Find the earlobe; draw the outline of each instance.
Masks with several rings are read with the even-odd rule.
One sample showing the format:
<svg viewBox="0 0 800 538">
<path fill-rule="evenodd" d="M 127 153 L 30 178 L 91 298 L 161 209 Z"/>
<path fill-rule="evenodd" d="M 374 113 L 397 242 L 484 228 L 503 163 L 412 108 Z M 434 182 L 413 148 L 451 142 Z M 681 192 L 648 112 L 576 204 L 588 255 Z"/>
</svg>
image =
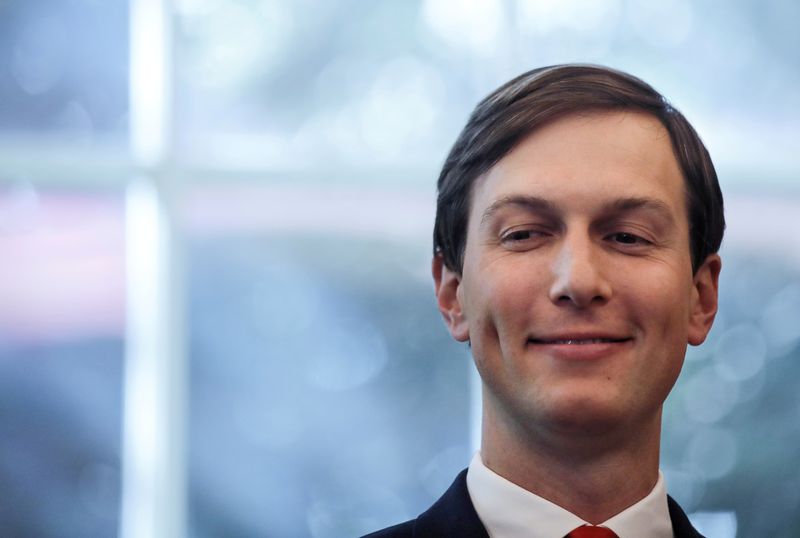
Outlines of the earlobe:
<svg viewBox="0 0 800 538">
<path fill-rule="evenodd" d="M 718 281 L 721 268 L 721 259 L 718 254 L 710 254 L 694 275 L 693 284 L 693 301 L 689 324 L 688 343 L 695 346 L 702 344 L 705 340 L 713 324 L 718 308 Z"/>
<path fill-rule="evenodd" d="M 459 289 L 461 281 L 461 275 L 445 266 L 443 256 L 437 253 L 432 260 L 432 271 L 438 308 L 453 338 L 460 342 L 469 341 L 469 332 L 468 323 L 462 307 Z"/>
</svg>

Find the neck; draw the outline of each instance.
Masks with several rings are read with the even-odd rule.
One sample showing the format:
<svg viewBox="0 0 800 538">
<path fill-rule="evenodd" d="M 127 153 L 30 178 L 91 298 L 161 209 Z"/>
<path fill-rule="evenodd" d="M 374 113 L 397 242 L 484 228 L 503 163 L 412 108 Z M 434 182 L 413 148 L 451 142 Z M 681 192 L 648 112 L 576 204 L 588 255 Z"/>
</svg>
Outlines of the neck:
<svg viewBox="0 0 800 538">
<path fill-rule="evenodd" d="M 484 410 L 481 453 L 483 463 L 494 472 L 521 487 L 560 506 L 592 524 L 602 523 L 647 496 L 657 482 L 661 421 L 661 409 L 653 416 L 614 430 L 582 432 L 574 429 L 567 431 L 533 431 L 507 425 L 514 422 L 502 421 L 493 408 L 484 402 Z"/>
</svg>

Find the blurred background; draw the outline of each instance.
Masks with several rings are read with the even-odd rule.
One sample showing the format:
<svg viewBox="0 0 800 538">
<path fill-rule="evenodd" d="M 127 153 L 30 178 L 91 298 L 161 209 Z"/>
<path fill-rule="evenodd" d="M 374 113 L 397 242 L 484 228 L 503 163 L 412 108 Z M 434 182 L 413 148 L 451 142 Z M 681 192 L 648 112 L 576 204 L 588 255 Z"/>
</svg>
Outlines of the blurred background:
<svg viewBox="0 0 800 538">
<path fill-rule="evenodd" d="M 476 383 L 467 349 L 450 340 L 434 307 L 429 270 L 436 176 L 446 153 L 476 102 L 505 80 L 533 67 L 571 61 L 603 63 L 639 75 L 667 96 L 700 131 L 715 161 L 726 198 L 727 220 L 719 318 L 706 345 L 690 350 L 682 377 L 667 404 L 662 464 L 670 491 L 709 537 L 796 537 L 800 531 L 800 398 L 796 387 L 800 369 L 800 136 L 800 4 L 792 0 L 755 1 L 621 0 L 339 0 L 0 0 L 0 535 L 45 537 L 256 536 L 327 538 L 353 536 L 412 517 L 428 506 L 468 462 L 475 445 Z"/>
</svg>

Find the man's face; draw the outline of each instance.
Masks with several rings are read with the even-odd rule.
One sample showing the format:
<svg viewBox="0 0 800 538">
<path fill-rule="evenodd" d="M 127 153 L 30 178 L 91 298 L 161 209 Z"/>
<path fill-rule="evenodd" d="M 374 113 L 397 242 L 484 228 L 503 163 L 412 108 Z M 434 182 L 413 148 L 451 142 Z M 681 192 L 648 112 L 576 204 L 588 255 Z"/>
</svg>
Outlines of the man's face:
<svg viewBox="0 0 800 538">
<path fill-rule="evenodd" d="M 463 270 L 461 276 L 434 263 L 439 305 L 455 339 L 468 341 L 484 384 L 485 402 L 516 426 L 557 428 L 561 431 L 605 430 L 659 417 L 661 406 L 679 374 L 688 342 L 697 345 L 705 339 L 716 311 L 719 258 L 711 255 L 693 276 L 690 255 L 685 186 L 666 131 L 656 118 L 637 112 L 610 112 L 568 116 L 538 129 L 473 185 Z"/>
</svg>

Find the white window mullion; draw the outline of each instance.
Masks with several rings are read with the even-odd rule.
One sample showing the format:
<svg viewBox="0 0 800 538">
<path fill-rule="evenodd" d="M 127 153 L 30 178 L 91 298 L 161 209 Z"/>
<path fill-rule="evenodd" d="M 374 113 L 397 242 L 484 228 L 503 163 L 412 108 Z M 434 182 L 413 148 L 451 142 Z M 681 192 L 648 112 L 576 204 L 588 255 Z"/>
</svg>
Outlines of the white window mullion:
<svg viewBox="0 0 800 538">
<path fill-rule="evenodd" d="M 122 502 L 119 533 L 122 538 L 160 538 L 186 536 L 186 467 L 185 462 L 186 372 L 184 312 L 181 267 L 181 246 L 176 231 L 173 208 L 174 175 L 172 169 L 173 134 L 172 107 L 173 78 L 172 7 L 168 0 L 130 0 L 130 128 L 131 154 L 137 174 L 131 178 L 126 194 L 126 263 L 127 297 L 126 356 L 124 386 Z"/>
</svg>

